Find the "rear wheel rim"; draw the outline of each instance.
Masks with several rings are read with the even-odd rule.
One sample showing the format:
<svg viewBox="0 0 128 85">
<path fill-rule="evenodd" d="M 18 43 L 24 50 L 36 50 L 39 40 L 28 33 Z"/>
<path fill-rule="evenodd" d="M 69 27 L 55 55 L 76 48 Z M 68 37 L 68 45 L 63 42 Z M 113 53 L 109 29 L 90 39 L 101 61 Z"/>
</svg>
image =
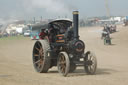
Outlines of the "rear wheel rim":
<svg viewBox="0 0 128 85">
<path fill-rule="evenodd" d="M 44 60 L 44 53 L 41 43 L 37 42 L 35 45 L 34 49 L 33 58 L 33 62 L 35 67 L 37 71 L 40 71 L 43 66 Z"/>
</svg>

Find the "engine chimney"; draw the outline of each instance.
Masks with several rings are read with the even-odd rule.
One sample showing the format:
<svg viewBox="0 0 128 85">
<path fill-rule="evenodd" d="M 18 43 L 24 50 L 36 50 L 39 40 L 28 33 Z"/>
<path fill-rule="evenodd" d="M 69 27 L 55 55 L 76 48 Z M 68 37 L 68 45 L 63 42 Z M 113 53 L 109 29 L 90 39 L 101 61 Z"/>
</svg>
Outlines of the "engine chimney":
<svg viewBox="0 0 128 85">
<path fill-rule="evenodd" d="M 77 11 L 73 11 L 73 25 L 74 35 L 74 39 L 77 39 L 75 40 L 79 39 L 79 34 L 78 36 L 79 31 L 78 33 L 79 29 L 78 31 L 79 23 L 79 12 Z"/>
</svg>

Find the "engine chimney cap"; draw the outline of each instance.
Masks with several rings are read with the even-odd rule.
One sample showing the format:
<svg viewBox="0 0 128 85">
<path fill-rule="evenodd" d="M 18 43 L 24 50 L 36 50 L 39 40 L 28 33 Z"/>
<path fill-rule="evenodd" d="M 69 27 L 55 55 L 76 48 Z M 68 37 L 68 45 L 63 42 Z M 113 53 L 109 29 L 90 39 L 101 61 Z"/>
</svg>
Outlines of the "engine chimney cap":
<svg viewBox="0 0 128 85">
<path fill-rule="evenodd" d="M 79 14 L 79 11 L 73 11 L 73 14 Z"/>
</svg>

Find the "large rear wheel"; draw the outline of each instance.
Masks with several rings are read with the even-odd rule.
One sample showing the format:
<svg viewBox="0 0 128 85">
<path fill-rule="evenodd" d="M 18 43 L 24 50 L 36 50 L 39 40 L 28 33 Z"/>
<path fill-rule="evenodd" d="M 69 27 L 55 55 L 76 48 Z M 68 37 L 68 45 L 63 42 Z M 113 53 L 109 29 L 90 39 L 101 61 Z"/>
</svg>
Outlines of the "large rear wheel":
<svg viewBox="0 0 128 85">
<path fill-rule="evenodd" d="M 49 44 L 47 40 L 39 40 L 41 41 L 36 41 L 36 42 L 33 49 L 33 64 L 36 71 L 40 73 L 46 73 L 50 67 L 51 59 L 50 61 L 50 56 L 48 56 L 48 51 L 50 48 Z"/>
<path fill-rule="evenodd" d="M 60 73 L 64 76 L 67 76 L 68 72 L 69 74 L 70 66 L 70 62 L 68 54 L 65 52 L 60 52 L 58 58 L 57 65 L 59 73 Z"/>
<path fill-rule="evenodd" d="M 84 63 L 85 61 L 84 67 L 87 74 L 91 74 L 91 75 L 95 74 L 97 67 L 97 60 L 95 55 L 93 55 L 95 54 L 89 51 L 85 54 Z"/>
</svg>

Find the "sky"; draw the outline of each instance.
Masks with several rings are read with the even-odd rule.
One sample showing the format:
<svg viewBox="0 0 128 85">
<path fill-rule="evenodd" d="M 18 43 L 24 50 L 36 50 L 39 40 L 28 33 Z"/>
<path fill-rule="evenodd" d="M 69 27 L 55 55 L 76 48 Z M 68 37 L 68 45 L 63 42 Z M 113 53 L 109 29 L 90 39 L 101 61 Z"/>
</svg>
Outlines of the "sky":
<svg viewBox="0 0 128 85">
<path fill-rule="evenodd" d="M 71 17 L 72 15 L 72 11 L 74 10 L 78 10 L 80 12 L 80 16 L 83 17 L 100 16 L 106 16 L 107 14 L 105 2 L 105 0 L 0 0 L 0 18 L 8 19 L 9 18 L 29 19 L 33 17 L 40 18 L 41 15 L 44 19 L 47 18 L 55 18 L 59 16 L 62 17 L 66 17 L 64 16 Z M 108 6 L 110 11 L 109 11 L 111 16 L 127 16 L 128 14 L 128 0 L 108 0 Z"/>
</svg>

